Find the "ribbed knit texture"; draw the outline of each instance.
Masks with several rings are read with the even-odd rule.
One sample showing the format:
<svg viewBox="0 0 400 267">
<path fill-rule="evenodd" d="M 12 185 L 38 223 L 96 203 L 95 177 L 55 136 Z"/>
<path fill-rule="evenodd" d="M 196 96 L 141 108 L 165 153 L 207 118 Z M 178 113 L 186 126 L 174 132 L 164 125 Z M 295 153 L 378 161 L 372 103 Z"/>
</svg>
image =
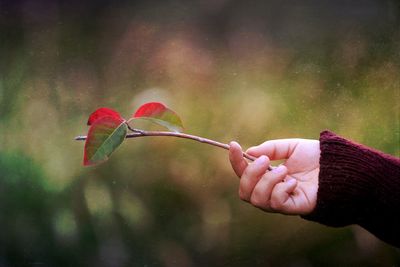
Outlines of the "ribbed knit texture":
<svg viewBox="0 0 400 267">
<path fill-rule="evenodd" d="M 363 227 L 384 241 L 400 248 L 400 159 L 347 140 L 328 131 L 323 131 L 320 136 L 320 145 L 321 153 L 320 162 L 319 185 L 317 196 L 317 205 L 313 212 L 303 218 L 321 223 L 326 225 L 338 227 L 353 224 L 357 224 Z"/>
</svg>

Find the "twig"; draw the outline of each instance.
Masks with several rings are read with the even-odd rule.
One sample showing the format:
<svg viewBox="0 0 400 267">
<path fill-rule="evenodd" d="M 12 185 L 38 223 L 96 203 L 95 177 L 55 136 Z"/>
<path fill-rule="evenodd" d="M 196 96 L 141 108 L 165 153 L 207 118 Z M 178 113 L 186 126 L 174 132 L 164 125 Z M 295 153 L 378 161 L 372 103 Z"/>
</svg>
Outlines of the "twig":
<svg viewBox="0 0 400 267">
<path fill-rule="evenodd" d="M 184 133 L 164 131 L 148 131 L 132 128 L 129 126 L 128 128 L 133 132 L 128 134 L 127 133 L 126 138 L 131 138 L 151 136 L 165 136 L 181 138 L 195 140 L 195 141 L 207 144 L 229 150 L 230 146 L 227 144 L 216 141 L 210 139 L 197 136 Z M 256 158 L 244 152 L 243 153 L 243 157 L 253 162 Z M 87 136 L 78 136 L 74 138 L 76 139 L 74 140 L 86 140 Z M 272 166 L 268 166 L 268 170 L 272 170 Z"/>
</svg>

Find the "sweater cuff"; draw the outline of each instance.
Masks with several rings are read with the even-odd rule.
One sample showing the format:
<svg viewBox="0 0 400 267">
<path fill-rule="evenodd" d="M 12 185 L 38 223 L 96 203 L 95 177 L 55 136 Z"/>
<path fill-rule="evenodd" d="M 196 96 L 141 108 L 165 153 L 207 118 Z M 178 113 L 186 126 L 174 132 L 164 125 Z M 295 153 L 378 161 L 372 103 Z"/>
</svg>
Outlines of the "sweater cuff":
<svg viewBox="0 0 400 267">
<path fill-rule="evenodd" d="M 383 194 L 392 191 L 391 186 L 398 186 L 398 180 L 396 185 L 384 182 L 387 177 L 395 177 L 397 173 L 391 173 L 398 171 L 398 167 L 394 169 L 391 163 L 398 164 L 398 159 L 369 148 L 365 146 L 349 141 L 328 131 L 323 131 L 320 136 L 320 169 L 316 208 L 309 215 L 301 216 L 305 219 L 314 221 L 331 226 L 343 226 L 351 224 L 358 224 L 363 225 L 370 220 L 369 216 L 373 214 L 377 215 L 385 211 L 381 210 L 391 208 L 389 198 Z M 387 206 L 377 205 L 378 202 L 386 202 L 385 199 L 389 201 Z"/>
</svg>

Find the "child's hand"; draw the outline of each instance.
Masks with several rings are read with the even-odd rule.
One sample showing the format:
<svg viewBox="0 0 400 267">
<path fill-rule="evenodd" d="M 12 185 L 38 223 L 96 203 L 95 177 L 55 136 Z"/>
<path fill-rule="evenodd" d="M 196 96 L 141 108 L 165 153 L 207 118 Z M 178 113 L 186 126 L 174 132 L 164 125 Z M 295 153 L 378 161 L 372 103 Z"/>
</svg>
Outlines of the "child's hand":
<svg viewBox="0 0 400 267">
<path fill-rule="evenodd" d="M 308 214 L 315 208 L 316 204 L 318 184 L 320 149 L 318 140 L 296 139 L 281 139 L 268 141 L 258 146 L 249 148 L 246 153 L 259 158 L 250 164 L 243 157 L 242 150 L 239 144 L 235 142 L 230 142 L 230 160 L 233 168 L 236 174 L 241 177 L 240 182 L 239 195 L 242 200 L 247 201 L 257 207 L 269 212 L 277 212 L 285 214 L 302 215 Z M 270 171 L 266 171 L 271 160 L 285 160 L 284 164 Z"/>
</svg>

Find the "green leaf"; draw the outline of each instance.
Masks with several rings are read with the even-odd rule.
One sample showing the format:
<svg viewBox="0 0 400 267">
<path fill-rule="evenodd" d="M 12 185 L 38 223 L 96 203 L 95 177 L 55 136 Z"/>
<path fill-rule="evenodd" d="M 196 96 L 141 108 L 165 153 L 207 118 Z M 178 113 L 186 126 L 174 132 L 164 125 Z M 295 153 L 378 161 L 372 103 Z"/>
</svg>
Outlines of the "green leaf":
<svg viewBox="0 0 400 267">
<path fill-rule="evenodd" d="M 127 132 L 127 126 L 125 120 L 113 117 L 105 117 L 94 121 L 89 130 L 85 144 L 84 153 L 84 160 L 83 164 L 87 166 L 94 165 L 106 161 L 114 150 L 123 142 L 126 136 Z"/>
<path fill-rule="evenodd" d="M 165 106 L 164 104 L 156 102 L 151 102 L 143 105 L 138 109 L 132 117 L 135 119 L 137 118 L 149 120 L 155 123 L 165 127 L 171 131 L 176 132 L 183 132 L 183 125 L 181 120 L 179 116 L 173 111 Z"/>
</svg>

